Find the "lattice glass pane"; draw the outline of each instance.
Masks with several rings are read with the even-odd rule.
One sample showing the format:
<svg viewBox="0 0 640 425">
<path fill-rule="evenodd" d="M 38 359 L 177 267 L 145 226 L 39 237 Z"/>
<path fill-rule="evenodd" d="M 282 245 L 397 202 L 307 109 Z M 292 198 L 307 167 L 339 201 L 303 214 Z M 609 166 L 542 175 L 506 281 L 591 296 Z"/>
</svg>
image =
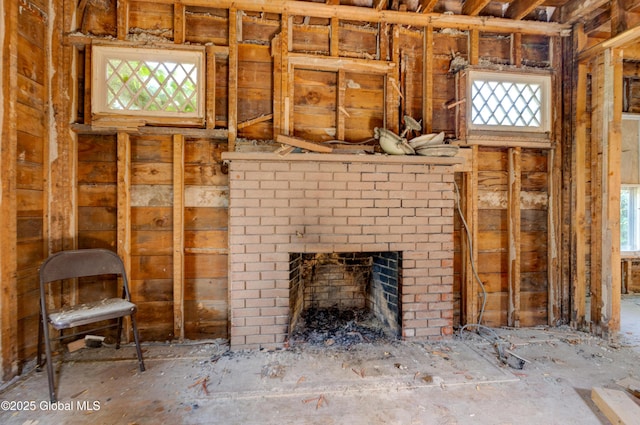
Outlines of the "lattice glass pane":
<svg viewBox="0 0 640 425">
<path fill-rule="evenodd" d="M 542 88 L 540 83 L 528 82 L 495 81 L 484 79 L 474 79 L 471 86 L 471 120 L 473 125 L 482 126 L 538 128 L 542 126 Z"/>
<path fill-rule="evenodd" d="M 106 58 L 106 73 L 107 105 L 108 109 L 119 111 L 143 111 L 184 113 L 197 111 L 198 97 L 197 83 L 198 79 L 198 67 L 190 63 L 162 62 L 150 60 L 123 60 L 116 58 Z"/>
</svg>

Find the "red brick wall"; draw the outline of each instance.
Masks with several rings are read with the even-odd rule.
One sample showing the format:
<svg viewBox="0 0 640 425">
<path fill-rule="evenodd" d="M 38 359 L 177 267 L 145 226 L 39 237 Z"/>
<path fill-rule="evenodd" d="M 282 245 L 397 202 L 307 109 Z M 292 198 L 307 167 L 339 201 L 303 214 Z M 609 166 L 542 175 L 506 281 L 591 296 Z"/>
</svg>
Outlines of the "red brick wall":
<svg viewBox="0 0 640 425">
<path fill-rule="evenodd" d="M 453 158 L 428 158 L 415 156 L 292 154 L 282 158 L 274 154 L 254 154 L 230 153 L 223 157 L 230 161 L 229 242 L 230 340 L 232 349 L 283 347 L 288 335 L 289 316 L 289 252 L 373 252 L 402 251 L 402 337 L 408 340 L 436 339 L 452 335 L 453 239 L 454 194 L 453 189 Z"/>
</svg>

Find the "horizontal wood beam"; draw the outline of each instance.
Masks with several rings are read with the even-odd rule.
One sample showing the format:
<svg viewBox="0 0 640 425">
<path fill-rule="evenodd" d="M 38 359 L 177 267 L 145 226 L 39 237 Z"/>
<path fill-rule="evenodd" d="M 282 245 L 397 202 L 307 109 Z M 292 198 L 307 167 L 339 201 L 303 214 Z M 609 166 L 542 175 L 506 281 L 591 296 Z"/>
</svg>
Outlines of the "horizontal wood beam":
<svg viewBox="0 0 640 425">
<path fill-rule="evenodd" d="M 520 32 L 526 34 L 533 34 L 553 36 L 569 36 L 572 26 L 551 22 L 529 21 L 516 21 L 509 19 L 481 16 L 454 15 L 435 13 L 425 13 L 405 12 L 389 10 L 377 10 L 373 8 L 298 1 L 286 0 L 218 0 L 214 3 L 216 8 L 234 8 L 238 10 L 279 14 L 294 16 L 309 16 L 319 18 L 334 18 L 376 23 L 385 23 L 412 26 L 426 26 L 431 24 L 435 28 L 448 28 L 462 30 L 476 29 L 487 32 L 506 33 Z M 180 2 L 186 6 L 212 7 L 212 0 L 183 0 Z M 174 4 L 176 0 L 155 0 L 156 3 L 169 4 Z"/>
<path fill-rule="evenodd" d="M 372 61 L 363 59 L 359 59 L 338 57 L 332 57 L 310 56 L 305 54 L 291 53 L 289 56 L 289 64 L 295 67 L 299 67 L 309 69 L 335 71 L 342 69 L 353 72 L 367 72 L 379 74 L 385 74 L 391 72 L 396 68 L 396 64 L 392 62 L 380 61 Z"/>
<path fill-rule="evenodd" d="M 640 38 L 640 26 L 638 26 L 619 34 L 618 35 L 577 53 L 577 60 L 580 62 L 586 60 L 604 52 L 606 49 L 622 48 L 623 49 L 627 46 L 634 47 L 630 44 L 637 42 Z"/>
</svg>

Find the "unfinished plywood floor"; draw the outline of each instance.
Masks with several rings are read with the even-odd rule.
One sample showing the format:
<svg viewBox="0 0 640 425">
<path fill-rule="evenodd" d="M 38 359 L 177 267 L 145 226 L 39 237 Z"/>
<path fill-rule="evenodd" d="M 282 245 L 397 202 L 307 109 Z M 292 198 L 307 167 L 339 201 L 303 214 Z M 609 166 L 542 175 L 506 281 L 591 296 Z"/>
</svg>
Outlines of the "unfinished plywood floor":
<svg viewBox="0 0 640 425">
<path fill-rule="evenodd" d="M 591 336 L 562 329 L 497 330 L 505 348 L 527 360 L 522 371 L 501 364 L 490 341 L 473 334 L 444 343 L 428 344 L 361 344 L 348 349 L 309 347 L 275 351 L 229 353 L 223 344 L 213 342 L 190 345 L 148 345 L 144 347 L 147 372 L 139 373 L 133 347 L 86 349 L 66 355 L 66 361 L 60 368 L 59 397 L 67 411 L 49 411 L 46 374 L 32 372 L 6 387 L 0 394 L 0 401 L 35 401 L 35 411 L 1 411 L 1 424 L 227 424 L 475 424 L 599 424 L 608 423 L 589 399 L 592 386 L 616 387 L 616 381 L 628 377 L 640 379 L 640 335 L 631 327 L 623 330 L 620 342 L 612 345 Z M 630 300 L 636 307 L 640 324 L 640 297 Z"/>
</svg>

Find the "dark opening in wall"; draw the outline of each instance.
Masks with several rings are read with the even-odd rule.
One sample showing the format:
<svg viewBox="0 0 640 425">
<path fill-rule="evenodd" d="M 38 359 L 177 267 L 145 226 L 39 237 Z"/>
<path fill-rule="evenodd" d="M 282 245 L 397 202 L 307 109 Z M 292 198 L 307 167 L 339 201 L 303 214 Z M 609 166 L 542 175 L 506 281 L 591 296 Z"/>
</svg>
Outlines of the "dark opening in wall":
<svg viewBox="0 0 640 425">
<path fill-rule="evenodd" d="M 359 253 L 290 253 L 290 334 L 296 340 L 303 334 L 314 333 L 315 337 L 330 341 L 335 339 L 334 332 L 343 331 L 363 341 L 382 336 L 389 338 L 398 338 L 401 333 L 401 310 L 399 301 L 401 293 L 401 252 L 363 252 Z M 371 329 L 358 329 L 359 325 Z"/>
</svg>

